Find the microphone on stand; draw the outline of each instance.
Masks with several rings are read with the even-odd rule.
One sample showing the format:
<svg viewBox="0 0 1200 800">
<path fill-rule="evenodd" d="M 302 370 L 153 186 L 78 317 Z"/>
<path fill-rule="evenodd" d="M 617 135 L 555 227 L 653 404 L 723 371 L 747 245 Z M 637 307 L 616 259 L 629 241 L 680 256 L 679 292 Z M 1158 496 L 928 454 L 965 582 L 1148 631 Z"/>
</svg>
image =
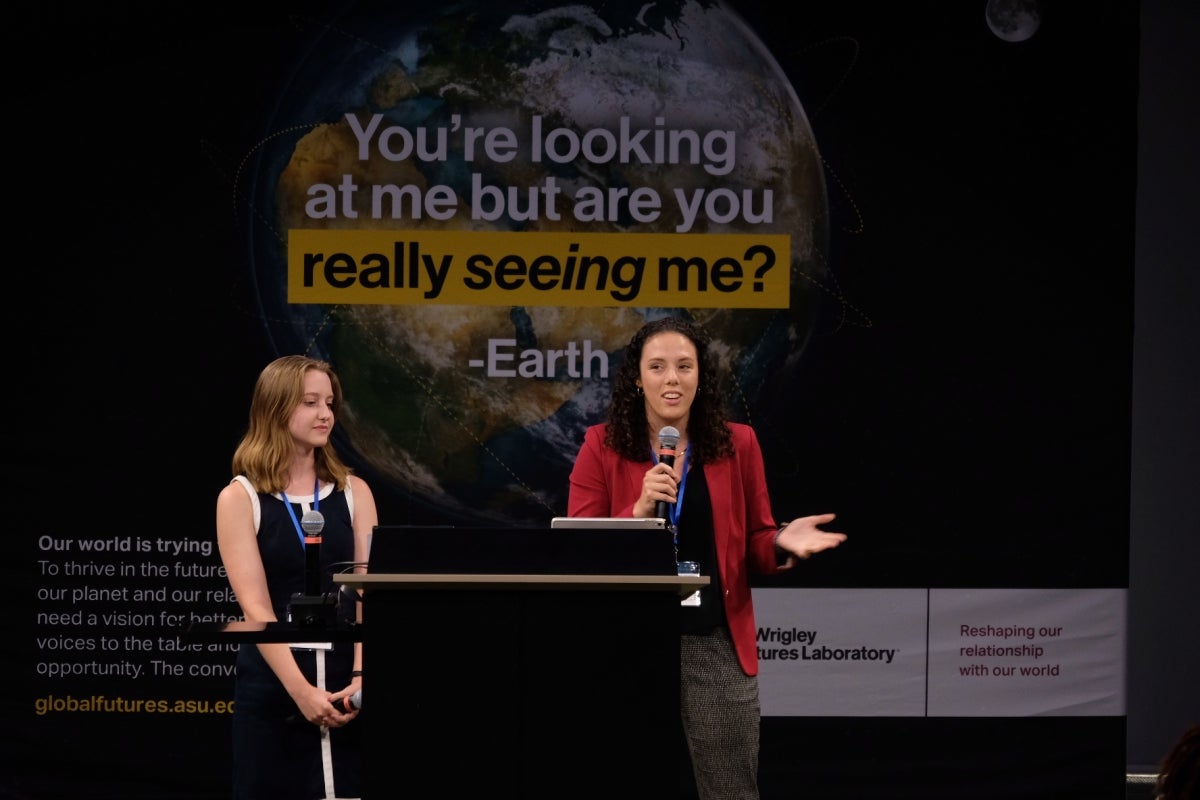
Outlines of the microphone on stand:
<svg viewBox="0 0 1200 800">
<path fill-rule="evenodd" d="M 671 426 L 665 426 L 659 432 L 659 443 L 658 458 L 660 462 L 670 466 L 674 465 L 676 454 L 676 450 L 680 437 L 679 431 Z M 657 502 L 655 515 L 669 521 L 669 513 L 671 504 L 666 501 L 661 500 Z"/>
<path fill-rule="evenodd" d="M 320 548 L 322 541 L 322 533 L 324 525 L 324 517 L 319 511 L 309 510 L 304 513 L 300 523 L 305 539 L 306 583 L 306 589 L 305 594 L 310 597 L 316 597 L 322 595 L 321 588 Z"/>
<path fill-rule="evenodd" d="M 334 627 L 337 623 L 337 594 L 322 592 L 322 575 L 320 551 L 324 518 L 320 511 L 310 510 L 304 513 L 299 525 L 304 536 L 305 565 L 305 590 L 292 594 L 288 610 L 288 620 L 307 627 Z"/>
</svg>

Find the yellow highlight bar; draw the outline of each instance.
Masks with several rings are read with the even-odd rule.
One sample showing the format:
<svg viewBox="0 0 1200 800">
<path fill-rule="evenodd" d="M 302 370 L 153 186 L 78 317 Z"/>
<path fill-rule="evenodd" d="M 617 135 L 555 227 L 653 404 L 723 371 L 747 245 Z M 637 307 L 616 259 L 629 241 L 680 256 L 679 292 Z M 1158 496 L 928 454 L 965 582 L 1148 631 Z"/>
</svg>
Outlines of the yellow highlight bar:
<svg viewBox="0 0 1200 800">
<path fill-rule="evenodd" d="M 656 234 L 387 230 L 324 230 L 294 229 L 288 235 L 288 302 L 296 304 L 341 304 L 622 307 L 670 307 L 784 309 L 790 306 L 790 237 L 782 234 Z"/>
</svg>

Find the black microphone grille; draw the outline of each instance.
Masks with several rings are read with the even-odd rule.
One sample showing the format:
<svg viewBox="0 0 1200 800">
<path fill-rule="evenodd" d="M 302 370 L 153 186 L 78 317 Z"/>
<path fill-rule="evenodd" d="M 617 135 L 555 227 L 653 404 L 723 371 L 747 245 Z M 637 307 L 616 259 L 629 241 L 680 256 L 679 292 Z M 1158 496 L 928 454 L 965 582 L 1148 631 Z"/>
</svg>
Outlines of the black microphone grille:
<svg viewBox="0 0 1200 800">
<path fill-rule="evenodd" d="M 310 536 L 314 536 L 322 532 L 324 524 L 324 520 L 323 516 L 319 511 L 313 510 L 309 510 L 303 513 L 300 525 L 304 532 Z"/>
<path fill-rule="evenodd" d="M 671 426 L 665 426 L 659 432 L 659 445 L 661 449 L 665 449 L 674 450 L 678 444 L 680 437 L 680 432 L 675 428 Z"/>
</svg>

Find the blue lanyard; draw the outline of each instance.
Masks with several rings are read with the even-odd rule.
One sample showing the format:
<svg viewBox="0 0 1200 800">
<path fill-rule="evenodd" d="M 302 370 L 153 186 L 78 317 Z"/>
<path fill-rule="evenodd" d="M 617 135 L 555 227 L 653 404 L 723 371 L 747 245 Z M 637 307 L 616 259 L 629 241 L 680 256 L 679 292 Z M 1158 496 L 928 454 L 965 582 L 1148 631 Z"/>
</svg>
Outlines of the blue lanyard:
<svg viewBox="0 0 1200 800">
<path fill-rule="evenodd" d="M 688 474 L 687 466 L 688 456 L 690 452 L 691 445 L 690 441 L 685 450 L 681 464 L 681 471 L 682 477 L 678 486 L 677 499 L 675 503 L 668 509 L 669 520 L 672 525 L 677 528 L 678 524 L 678 520 L 681 513 Z M 653 460 L 655 464 L 659 463 L 659 458 L 657 453 L 651 448 Z"/>
<path fill-rule="evenodd" d="M 285 505 L 292 520 L 299 537 L 302 547 L 305 547 L 305 536 L 299 521 L 285 492 L 281 490 L 280 494 Z M 313 511 L 319 511 L 319 477 L 314 483 L 313 506 Z"/>
</svg>

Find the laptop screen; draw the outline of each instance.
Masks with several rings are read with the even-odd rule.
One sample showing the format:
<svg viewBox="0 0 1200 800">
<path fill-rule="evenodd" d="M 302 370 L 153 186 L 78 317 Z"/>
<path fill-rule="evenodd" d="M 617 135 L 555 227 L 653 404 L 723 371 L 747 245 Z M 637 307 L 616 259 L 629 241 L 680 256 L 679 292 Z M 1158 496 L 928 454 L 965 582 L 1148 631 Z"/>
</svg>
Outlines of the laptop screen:
<svg viewBox="0 0 1200 800">
<path fill-rule="evenodd" d="M 370 573 L 650 575 L 677 575 L 673 536 L 664 526 L 629 526 L 625 520 L 618 524 L 571 527 L 526 527 L 376 526 L 372 535 L 368 564 Z"/>
</svg>

